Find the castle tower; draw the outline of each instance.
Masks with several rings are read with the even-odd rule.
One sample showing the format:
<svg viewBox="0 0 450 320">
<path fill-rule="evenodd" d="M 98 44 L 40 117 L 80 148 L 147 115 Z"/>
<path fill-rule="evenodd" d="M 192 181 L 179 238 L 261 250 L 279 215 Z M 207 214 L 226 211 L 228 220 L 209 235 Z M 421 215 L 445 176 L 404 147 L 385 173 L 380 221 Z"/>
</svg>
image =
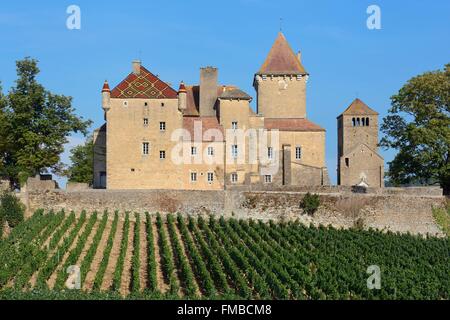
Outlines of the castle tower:
<svg viewBox="0 0 450 320">
<path fill-rule="evenodd" d="M 308 73 L 304 68 L 300 60 L 300 54 L 296 56 L 283 35 L 280 31 L 265 61 L 258 72 L 255 75 L 253 84 L 257 93 L 257 112 L 268 118 L 306 118 L 306 84 L 308 77 Z"/>
<path fill-rule="evenodd" d="M 337 117 L 338 135 L 338 154 L 337 179 L 338 185 L 343 185 L 352 186 L 357 185 L 373 187 L 384 187 L 384 161 L 378 152 L 378 113 L 367 106 L 364 102 L 359 99 L 355 99 L 345 111 Z"/>
</svg>

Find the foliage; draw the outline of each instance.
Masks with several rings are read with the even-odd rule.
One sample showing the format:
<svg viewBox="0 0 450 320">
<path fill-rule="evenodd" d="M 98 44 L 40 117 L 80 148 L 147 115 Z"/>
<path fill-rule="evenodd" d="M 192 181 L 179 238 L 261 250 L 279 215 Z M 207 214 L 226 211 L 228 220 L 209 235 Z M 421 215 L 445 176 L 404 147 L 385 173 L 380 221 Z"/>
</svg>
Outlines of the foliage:
<svg viewBox="0 0 450 320">
<path fill-rule="evenodd" d="M 63 173 L 68 177 L 68 182 L 88 183 L 91 187 L 93 184 L 93 175 L 94 177 L 93 169 L 94 149 L 93 140 L 90 136 L 85 143 L 81 145 L 76 146 L 70 150 L 71 155 L 70 156 L 71 164 L 67 170 Z"/>
<path fill-rule="evenodd" d="M 450 64 L 447 64 L 444 69 L 425 73 L 412 78 L 391 98 L 392 107 L 389 111 L 389 115 L 384 118 L 381 128 L 385 135 L 379 144 L 384 147 L 398 149 L 398 154 L 389 164 L 388 176 L 393 184 L 428 184 L 439 183 L 446 193 L 450 192 L 450 80 Z"/>
<path fill-rule="evenodd" d="M 61 168 L 60 155 L 64 150 L 64 146 L 68 141 L 68 136 L 73 132 L 79 132 L 86 134 L 90 123 L 75 115 L 71 97 L 55 94 L 49 91 L 37 82 L 36 78 L 39 73 L 38 62 L 30 57 L 16 62 L 17 70 L 17 79 L 7 96 L 0 95 L 0 162 L 0 176 L 8 178 L 16 188 L 19 184 L 25 182 L 27 177 L 35 175 L 44 171 L 52 170 L 58 172 Z"/>
<path fill-rule="evenodd" d="M 304 212 L 310 215 L 312 215 L 316 212 L 320 205 L 320 198 L 318 194 L 312 194 L 308 192 L 309 193 L 306 193 L 302 200 L 300 204 L 300 209 L 301 207 L 304 211 Z"/>
<path fill-rule="evenodd" d="M 10 192 L 4 191 L 0 196 L 0 218 L 2 229 L 4 220 L 6 220 L 10 227 L 14 227 L 24 220 L 25 206 L 14 194 Z"/>
<path fill-rule="evenodd" d="M 369 230 L 338 230 L 331 227 L 308 227 L 296 222 L 279 223 L 230 219 L 209 219 L 168 215 L 164 221 L 158 213 L 155 223 L 147 212 L 145 223 L 137 215 L 135 227 L 130 229 L 129 213 L 125 217 L 122 240 L 117 240 L 117 246 L 120 250 L 118 259 L 107 268 L 120 217 L 116 211 L 105 249 L 100 251 L 99 241 L 105 234 L 107 218 L 84 212 L 78 218 L 72 213 L 66 216 L 63 211 L 56 213 L 39 210 L 29 219 L 18 224 L 7 238 L 0 242 L 0 299 L 246 299 L 429 299 L 448 300 L 450 296 L 450 243 L 447 238 L 426 237 Z M 82 290 L 64 290 L 60 283 L 67 263 L 81 263 L 82 276 L 85 280 L 87 271 L 97 272 L 92 291 L 86 292 L 86 280 L 82 282 Z M 378 265 L 382 273 L 382 285 L 380 290 L 367 289 L 367 267 L 371 265 Z M 124 280 L 124 261 L 128 247 L 129 232 L 133 233 L 133 253 L 129 278 Z M 138 287 L 140 263 L 148 267 L 148 287 Z M 113 277 L 113 287 L 101 292 L 100 288 L 106 271 Z M 139 248 L 146 240 L 149 250 L 148 261 L 140 261 Z M 94 253 L 104 256 L 96 271 L 91 265 Z M 131 293 L 120 286 L 123 281 L 131 283 Z M 142 239 L 140 231 L 146 225 L 147 237 Z M 166 280 L 158 284 L 162 280 L 155 275 L 159 271 Z M 50 289 L 48 285 L 56 278 L 56 286 Z M 158 252 L 162 261 L 156 263 Z M 153 235 L 153 226 L 159 231 Z M 50 243 L 56 243 L 50 250 Z M 81 259 L 80 251 L 85 253 Z M 153 240 L 154 235 L 160 242 Z"/>
<path fill-rule="evenodd" d="M 446 237 L 450 237 L 450 200 L 447 200 L 447 203 L 446 208 L 433 208 L 433 215 L 437 223 L 441 228 L 443 232 L 448 236 Z"/>
</svg>

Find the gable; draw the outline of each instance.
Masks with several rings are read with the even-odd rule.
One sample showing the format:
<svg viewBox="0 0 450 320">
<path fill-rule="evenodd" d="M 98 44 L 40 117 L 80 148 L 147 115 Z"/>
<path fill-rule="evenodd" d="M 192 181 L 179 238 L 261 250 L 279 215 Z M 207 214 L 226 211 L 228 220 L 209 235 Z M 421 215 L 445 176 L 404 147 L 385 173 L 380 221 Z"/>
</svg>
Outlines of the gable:
<svg viewBox="0 0 450 320">
<path fill-rule="evenodd" d="M 111 91 L 111 98 L 133 98 L 156 99 L 177 99 L 177 92 L 166 83 L 161 80 L 141 65 L 139 74 L 131 73 Z"/>
<path fill-rule="evenodd" d="M 384 160 L 379 153 L 372 149 L 370 147 L 363 143 L 359 143 L 353 148 L 342 156 L 343 157 L 349 158 L 354 152 L 355 154 L 356 152 L 355 157 L 357 157 L 357 152 L 356 151 L 362 147 L 366 152 L 374 153 L 373 154 L 374 156 L 378 158 L 382 161 L 384 161 Z"/>
</svg>

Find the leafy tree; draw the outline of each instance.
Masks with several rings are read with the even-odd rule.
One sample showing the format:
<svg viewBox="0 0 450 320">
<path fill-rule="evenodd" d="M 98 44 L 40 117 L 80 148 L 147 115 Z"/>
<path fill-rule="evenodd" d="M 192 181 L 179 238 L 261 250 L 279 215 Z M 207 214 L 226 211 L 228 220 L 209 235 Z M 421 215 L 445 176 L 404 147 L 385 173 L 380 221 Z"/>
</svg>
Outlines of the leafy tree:
<svg viewBox="0 0 450 320">
<path fill-rule="evenodd" d="M 397 94 L 391 97 L 392 105 L 388 116 L 384 118 L 381 130 L 385 133 L 385 137 L 381 140 L 380 145 L 387 148 L 393 148 L 399 151 L 393 161 L 389 163 L 389 170 L 388 175 L 393 184 L 406 184 L 415 183 L 426 184 L 439 183 L 447 194 L 450 192 L 450 164 L 449 160 L 450 152 L 450 64 L 447 64 L 444 69 L 426 73 L 412 78 L 401 88 Z"/>
<path fill-rule="evenodd" d="M 83 145 L 79 145 L 75 147 L 70 151 L 71 153 L 70 159 L 72 163 L 65 174 L 68 176 L 70 182 L 88 183 L 89 185 L 93 185 L 93 159 L 94 155 L 93 148 L 93 140 L 90 136 Z"/>
<path fill-rule="evenodd" d="M 27 58 L 16 62 L 18 80 L 5 98 L 5 102 L 0 120 L 0 131 L 2 144 L 0 148 L 2 152 L 1 163 L 1 175 L 8 178 L 13 186 L 17 187 L 29 177 L 48 170 L 58 172 L 61 168 L 60 155 L 64 150 L 64 145 L 67 141 L 67 137 L 73 132 L 80 132 L 85 135 L 91 123 L 75 115 L 71 97 L 54 94 L 47 90 L 37 82 L 36 77 L 40 71 L 37 65 L 37 60 Z"/>
</svg>

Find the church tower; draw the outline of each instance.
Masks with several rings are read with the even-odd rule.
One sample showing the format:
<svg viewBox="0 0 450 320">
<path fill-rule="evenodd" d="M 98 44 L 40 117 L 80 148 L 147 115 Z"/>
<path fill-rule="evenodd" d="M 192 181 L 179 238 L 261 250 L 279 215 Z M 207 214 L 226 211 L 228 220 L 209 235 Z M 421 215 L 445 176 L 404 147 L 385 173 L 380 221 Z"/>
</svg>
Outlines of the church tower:
<svg viewBox="0 0 450 320">
<path fill-rule="evenodd" d="M 296 56 L 283 35 L 280 31 L 265 61 L 258 72 L 255 75 L 253 84 L 257 93 L 257 112 L 267 118 L 306 118 L 306 83 L 308 79 L 308 74 L 301 62 L 300 53 Z"/>
<path fill-rule="evenodd" d="M 357 185 L 369 187 L 384 187 L 384 161 L 378 152 L 378 113 L 367 106 L 364 102 L 359 99 L 355 99 L 345 111 L 337 117 L 338 135 L 338 140 L 337 179 L 338 185 L 352 186 Z"/>
</svg>

